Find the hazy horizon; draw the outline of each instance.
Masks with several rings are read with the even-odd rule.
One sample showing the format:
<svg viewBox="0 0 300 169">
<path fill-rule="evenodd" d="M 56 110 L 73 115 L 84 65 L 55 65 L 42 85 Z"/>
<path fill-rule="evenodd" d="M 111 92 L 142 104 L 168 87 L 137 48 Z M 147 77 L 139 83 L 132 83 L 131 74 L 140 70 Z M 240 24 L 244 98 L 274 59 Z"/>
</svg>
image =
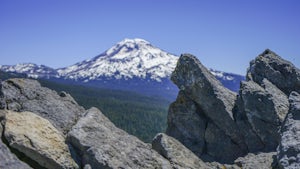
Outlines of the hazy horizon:
<svg viewBox="0 0 300 169">
<path fill-rule="evenodd" d="M 32 63 L 41 64 L 55 68 L 65 67 L 87 59 L 95 57 L 125 38 L 143 38 L 158 48 L 178 56 L 182 53 L 190 53 L 198 57 L 205 66 L 218 70 L 244 75 L 251 60 L 268 48 L 287 60 L 291 61 L 295 66 L 300 67 L 300 2 L 296 0 L 282 1 L 273 1 L 269 0 L 263 1 L 240 1 L 234 0 L 225 2 L 221 1 L 213 1 L 218 2 L 192 0 L 182 1 L 177 0 L 151 1 L 126 0 L 122 1 L 113 0 L 95 1 L 47 0 L 43 1 L 33 0 L 24 1 L 20 0 L 0 1 L 0 51 L 1 65 L 11 65 L 19 63 Z"/>
</svg>

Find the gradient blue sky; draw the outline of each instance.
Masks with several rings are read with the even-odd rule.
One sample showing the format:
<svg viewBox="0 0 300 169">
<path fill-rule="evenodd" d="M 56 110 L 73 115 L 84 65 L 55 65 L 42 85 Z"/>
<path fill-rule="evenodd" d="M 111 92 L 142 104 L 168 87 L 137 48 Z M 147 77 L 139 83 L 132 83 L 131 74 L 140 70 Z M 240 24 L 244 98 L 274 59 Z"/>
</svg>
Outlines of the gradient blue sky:
<svg viewBox="0 0 300 169">
<path fill-rule="evenodd" d="M 32 63 L 43 64 L 54 68 L 65 67 L 80 61 L 91 58 L 103 52 L 116 43 L 126 38 L 142 38 L 150 42 L 154 45 L 168 52 L 178 55 L 182 53 L 190 53 L 196 55 L 205 66 L 216 69 L 244 75 L 249 64 L 249 61 L 253 59 L 265 49 L 269 48 L 284 58 L 292 62 L 300 68 L 300 0 L 294 0 L 183 0 L 0 0 L 0 65 L 34 62 Z"/>
</svg>

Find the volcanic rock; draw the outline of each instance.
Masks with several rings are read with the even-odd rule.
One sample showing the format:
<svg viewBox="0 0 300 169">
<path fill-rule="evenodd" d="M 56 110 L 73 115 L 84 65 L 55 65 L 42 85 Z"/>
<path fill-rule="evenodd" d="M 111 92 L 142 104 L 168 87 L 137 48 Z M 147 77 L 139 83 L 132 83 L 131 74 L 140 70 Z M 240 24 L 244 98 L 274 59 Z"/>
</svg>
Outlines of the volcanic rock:
<svg viewBox="0 0 300 169">
<path fill-rule="evenodd" d="M 124 131 L 118 128 L 103 115 L 99 110 L 95 108 L 90 108 L 85 114 L 77 123 L 68 134 L 67 140 L 77 151 L 81 159 L 82 166 L 88 164 L 93 168 L 171 168 L 170 163 L 156 152 L 152 150 L 150 146 L 144 143 L 135 137 L 130 135 Z"/>
<path fill-rule="evenodd" d="M 290 62 L 283 59 L 271 50 L 267 49 L 254 60 L 250 62 L 250 67 L 248 70 L 247 75 L 246 77 L 247 81 L 251 80 L 261 85 L 262 85 L 264 77 L 265 78 L 267 79 L 281 90 L 288 96 L 289 96 L 290 92 L 293 91 L 300 92 L 300 70 L 297 68 Z"/>
<path fill-rule="evenodd" d="M 71 96 L 67 94 L 63 97 L 59 96 L 56 92 L 47 88 L 41 86 L 36 80 L 24 79 L 10 79 L 3 82 L 2 85 L 3 98 L 1 100 L 6 104 L 5 107 L 6 109 L 20 112 L 23 111 L 29 111 L 34 113 L 48 120 L 60 131 L 65 134 L 70 130 L 84 111 L 84 109 L 76 103 L 76 102 Z"/>
<path fill-rule="evenodd" d="M 208 166 L 193 153 L 178 141 L 175 139 L 162 133 L 158 133 L 155 137 L 152 142 L 152 148 L 157 151 L 160 155 L 164 156 L 165 158 L 169 160 L 173 167 L 174 168 L 190 169 L 201 168 L 209 169 L 210 167 Z"/>
<path fill-rule="evenodd" d="M 289 111 L 281 129 L 281 141 L 278 147 L 278 155 L 277 155 L 279 166 L 280 168 L 289 169 L 293 169 L 300 168 L 300 94 L 296 92 L 292 92 L 289 97 L 290 106 Z"/>
<path fill-rule="evenodd" d="M 181 141 L 186 146 L 202 158 L 209 160 L 208 158 L 223 162 L 231 162 L 238 157 L 247 153 L 246 145 L 242 136 L 233 118 L 232 110 L 234 106 L 236 95 L 232 92 L 221 85 L 221 84 L 200 62 L 196 57 L 188 54 L 183 54 L 179 59 L 171 78 L 173 82 L 177 85 L 180 90 L 180 93 L 175 102 L 171 105 L 169 109 L 167 134 Z M 190 131 L 186 131 L 187 127 L 194 129 Z M 192 107 L 192 110 L 183 110 L 186 108 Z M 176 128 L 174 132 L 172 128 Z"/>
<path fill-rule="evenodd" d="M 5 118 L 5 130 L 4 135 L 10 146 L 23 153 L 28 157 L 35 161 L 40 165 L 49 169 L 55 169 L 78 168 L 77 164 L 73 160 L 69 151 L 68 147 L 65 143 L 64 137 L 61 134 L 48 120 L 44 119 L 33 113 L 29 112 L 16 112 L 8 111 Z"/>
<path fill-rule="evenodd" d="M 247 145 L 250 152 L 265 151 L 274 151 L 279 143 L 280 137 L 279 130 L 282 123 L 288 111 L 289 104 L 286 95 L 281 91 L 274 85 L 266 79 L 262 79 L 262 86 L 260 86 L 256 83 L 252 81 L 241 82 L 241 87 L 238 99 L 236 103 L 239 111 L 235 115 L 236 122 L 240 127 L 241 130 L 244 134 Z"/>
</svg>

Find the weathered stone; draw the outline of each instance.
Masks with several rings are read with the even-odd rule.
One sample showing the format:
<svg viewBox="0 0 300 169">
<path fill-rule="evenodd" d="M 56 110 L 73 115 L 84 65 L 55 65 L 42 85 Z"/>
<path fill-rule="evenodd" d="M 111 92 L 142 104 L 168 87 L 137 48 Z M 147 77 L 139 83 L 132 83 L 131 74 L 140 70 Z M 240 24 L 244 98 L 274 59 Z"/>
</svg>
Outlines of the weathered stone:
<svg viewBox="0 0 300 169">
<path fill-rule="evenodd" d="M 279 165 L 280 168 L 289 169 L 293 169 L 300 168 L 300 95 L 296 92 L 292 92 L 289 97 L 290 106 L 289 111 L 284 122 L 283 123 L 281 130 L 281 141 L 278 147 L 278 155 L 277 157 Z"/>
<path fill-rule="evenodd" d="M 124 131 L 118 128 L 105 117 L 99 110 L 95 108 L 90 108 L 85 114 L 77 123 L 68 134 L 67 138 L 69 143 L 76 149 L 81 157 L 82 161 L 82 166 L 89 164 L 93 168 L 171 168 L 170 163 L 156 152 L 152 150 L 150 146 L 144 143 L 135 137 L 130 135 Z"/>
<path fill-rule="evenodd" d="M 219 162 L 232 162 L 236 158 L 247 153 L 247 147 L 243 137 L 233 118 L 232 111 L 236 97 L 234 93 L 222 86 L 220 82 L 204 67 L 196 57 L 188 54 L 183 54 L 179 59 L 176 67 L 171 77 L 172 81 L 177 85 L 184 97 L 178 96 L 177 101 L 170 106 L 169 112 L 168 125 L 167 134 L 178 139 L 180 141 L 199 156 L 199 153 L 201 158 L 207 155 L 217 159 Z M 194 123 L 190 124 L 186 120 L 189 114 L 196 118 L 196 121 L 200 121 L 200 126 Z M 222 139 L 227 141 L 220 143 L 217 138 L 213 132 L 222 133 Z M 199 133 L 195 131 L 189 133 L 184 131 L 187 128 L 192 128 L 195 126 Z M 191 140 L 195 140 L 196 145 L 200 145 L 198 149 L 190 145 Z M 183 110 L 185 107 L 196 107 L 191 110 Z M 175 133 L 170 127 L 175 127 L 179 127 Z M 210 126 L 210 131 L 205 131 L 207 130 L 206 126 Z M 205 133 L 208 133 L 207 137 L 203 137 Z M 178 119 L 173 117 L 179 115 Z M 183 121 L 178 123 L 179 120 Z M 221 144 L 223 146 L 217 146 Z"/>
<path fill-rule="evenodd" d="M 84 109 L 76 103 L 76 101 L 69 95 L 65 93 L 64 97 L 59 96 L 56 92 L 47 88 L 41 86 L 36 80 L 24 79 L 10 79 L 3 82 L 2 90 L 7 109 L 17 111 L 29 111 L 34 113 L 48 120 L 60 131 L 66 134 L 75 123 L 84 111 Z"/>
<path fill-rule="evenodd" d="M 213 123 L 207 123 L 207 125 L 205 133 L 205 137 L 206 147 L 205 145 L 206 154 L 205 154 L 199 157 L 204 160 L 209 161 L 216 161 L 224 163 L 230 163 L 238 157 L 244 155 L 237 144 L 232 143 L 232 140 L 220 129 Z"/>
<path fill-rule="evenodd" d="M 26 164 L 21 161 L 12 153 L 11 152 L 7 146 L 0 140 L 0 168 L 3 169 L 31 169 L 31 167 L 30 167 Z"/>
<path fill-rule="evenodd" d="M 197 106 L 191 99 L 187 98 L 183 92 L 179 92 L 178 96 L 176 101 L 170 105 L 169 109 L 168 118 L 168 126 L 166 132 L 169 135 L 177 139 L 191 150 L 198 156 L 202 156 L 201 155 L 205 146 L 205 131 L 207 120 L 203 114 L 201 117 L 201 112 L 197 112 Z"/>
<path fill-rule="evenodd" d="M 274 151 L 278 145 L 280 139 L 280 135 L 278 131 L 288 111 L 288 106 L 289 104 L 286 95 L 270 82 L 266 79 L 263 79 L 262 82 L 263 87 L 252 81 L 241 82 L 241 87 L 237 103 L 237 106 L 239 110 L 235 115 L 236 123 L 240 126 L 241 130 L 244 134 L 247 145 L 250 152 L 265 151 Z"/>
<path fill-rule="evenodd" d="M 247 81 L 252 80 L 257 83 L 261 85 L 264 78 L 268 79 L 271 82 L 281 90 L 287 95 L 289 95 L 291 91 L 295 91 L 300 92 L 300 70 L 297 68 L 290 62 L 283 59 L 275 53 L 268 49 L 267 49 L 254 60 L 250 62 L 250 68 L 248 69 L 247 76 Z"/>
<path fill-rule="evenodd" d="M 169 160 L 173 167 L 173 168 L 184 169 L 191 169 L 202 168 L 209 169 L 210 167 L 208 166 L 200 159 L 188 149 L 175 139 L 162 133 L 158 133 L 155 137 L 152 142 L 152 148 L 157 151 L 160 155 L 164 156 L 165 158 Z"/>
<path fill-rule="evenodd" d="M 250 153 L 248 154 L 244 157 L 240 157 L 234 162 L 239 168 L 246 169 L 258 169 L 256 168 L 263 169 L 270 169 L 272 168 L 274 163 L 274 159 L 276 159 L 276 152 L 271 152 L 269 153 L 264 153 L 254 154 Z"/>
<path fill-rule="evenodd" d="M 47 168 L 52 169 L 78 168 L 77 164 L 73 160 L 69 151 L 68 147 L 65 143 L 64 137 L 61 134 L 49 121 L 33 113 L 29 112 L 16 112 L 8 111 L 6 115 L 5 130 L 4 134 L 10 146 L 23 153 L 28 157 L 35 161 L 40 165 Z"/>
</svg>

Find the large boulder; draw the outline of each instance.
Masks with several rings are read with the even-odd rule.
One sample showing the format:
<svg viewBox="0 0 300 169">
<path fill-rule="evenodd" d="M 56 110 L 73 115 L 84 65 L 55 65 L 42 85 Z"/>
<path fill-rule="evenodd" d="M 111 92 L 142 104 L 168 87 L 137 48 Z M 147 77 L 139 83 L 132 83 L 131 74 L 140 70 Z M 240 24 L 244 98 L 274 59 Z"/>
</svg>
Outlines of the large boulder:
<svg viewBox="0 0 300 169">
<path fill-rule="evenodd" d="M 216 160 L 222 162 L 231 162 L 238 157 L 247 153 L 247 148 L 243 137 L 233 118 L 232 110 L 234 106 L 236 94 L 222 86 L 220 82 L 210 73 L 208 69 L 204 67 L 196 57 L 188 54 L 183 54 L 179 59 L 176 67 L 171 77 L 172 81 L 177 85 L 180 90 L 180 93 L 175 102 L 169 107 L 167 134 L 181 141 L 186 146 L 202 158 Z M 189 128 L 193 128 L 192 132 L 188 131 L 184 131 Z M 183 110 L 186 108 L 192 107 L 192 110 Z M 175 131 L 171 128 L 176 128 L 176 131 Z M 194 116 L 196 120 L 192 120 Z"/>
<path fill-rule="evenodd" d="M 95 108 L 90 108 L 84 115 L 77 123 L 68 134 L 67 141 L 77 150 L 78 154 L 81 159 L 81 165 L 93 168 L 171 168 L 169 161 L 168 161 L 156 152 L 152 150 L 150 146 L 144 143 L 135 137 L 130 135 L 124 131 L 118 128 L 103 115 L 99 110 Z"/>
<path fill-rule="evenodd" d="M 2 89 L 3 97 L 0 102 L 6 103 L 5 104 L 4 108 L 11 110 L 20 112 L 23 111 L 29 111 L 34 113 L 48 120 L 60 131 L 65 134 L 67 133 L 76 122 L 84 111 L 84 109 L 76 103 L 76 101 L 69 95 L 65 93 L 59 95 L 54 91 L 47 88 L 41 86 L 36 80 L 24 79 L 10 79 L 2 82 Z"/>
<path fill-rule="evenodd" d="M 71 156 L 70 152 L 61 133 L 47 120 L 33 113 L 29 112 L 20 112 L 7 111 L 5 118 L 5 130 L 4 135 L 9 144 L 9 146 L 23 153 L 28 157 L 37 162 L 40 166 L 45 167 L 51 169 L 55 169 L 78 168 L 78 165 L 74 161 Z"/>
<path fill-rule="evenodd" d="M 175 139 L 165 134 L 161 133 L 160 133 L 155 136 L 155 137 L 152 142 L 152 148 L 157 151 L 160 155 L 164 156 L 165 158 L 169 160 L 173 167 L 173 168 L 182 169 L 191 169 L 202 168 L 209 169 L 210 167 L 208 166 L 200 159 L 193 153 L 178 141 Z"/>
<path fill-rule="evenodd" d="M 278 147 L 278 155 L 277 155 L 279 167 L 281 168 L 288 169 L 293 169 L 300 168 L 300 94 L 296 92 L 292 92 L 289 97 L 290 106 L 289 111 L 286 117 L 282 127 L 281 130 L 281 141 Z"/>
<path fill-rule="evenodd" d="M 237 109 L 235 116 L 236 122 L 239 126 L 244 135 L 249 152 L 266 151 L 274 151 L 279 143 L 280 137 L 279 130 L 282 123 L 288 111 L 288 107 L 289 105 L 287 96 L 280 90 L 274 85 L 266 79 L 262 79 L 262 86 L 260 86 L 256 83 L 252 81 L 241 82 L 241 86 L 238 98 L 236 103 Z"/>
<path fill-rule="evenodd" d="M 250 80 L 255 82 L 261 85 L 263 83 L 263 79 L 266 78 L 281 90 L 287 95 L 289 95 L 291 91 L 295 91 L 299 93 L 300 91 L 300 70 L 297 68 L 290 62 L 283 59 L 271 50 L 267 49 L 254 60 L 250 62 L 250 67 L 248 70 L 246 78 L 248 81 Z"/>
</svg>

